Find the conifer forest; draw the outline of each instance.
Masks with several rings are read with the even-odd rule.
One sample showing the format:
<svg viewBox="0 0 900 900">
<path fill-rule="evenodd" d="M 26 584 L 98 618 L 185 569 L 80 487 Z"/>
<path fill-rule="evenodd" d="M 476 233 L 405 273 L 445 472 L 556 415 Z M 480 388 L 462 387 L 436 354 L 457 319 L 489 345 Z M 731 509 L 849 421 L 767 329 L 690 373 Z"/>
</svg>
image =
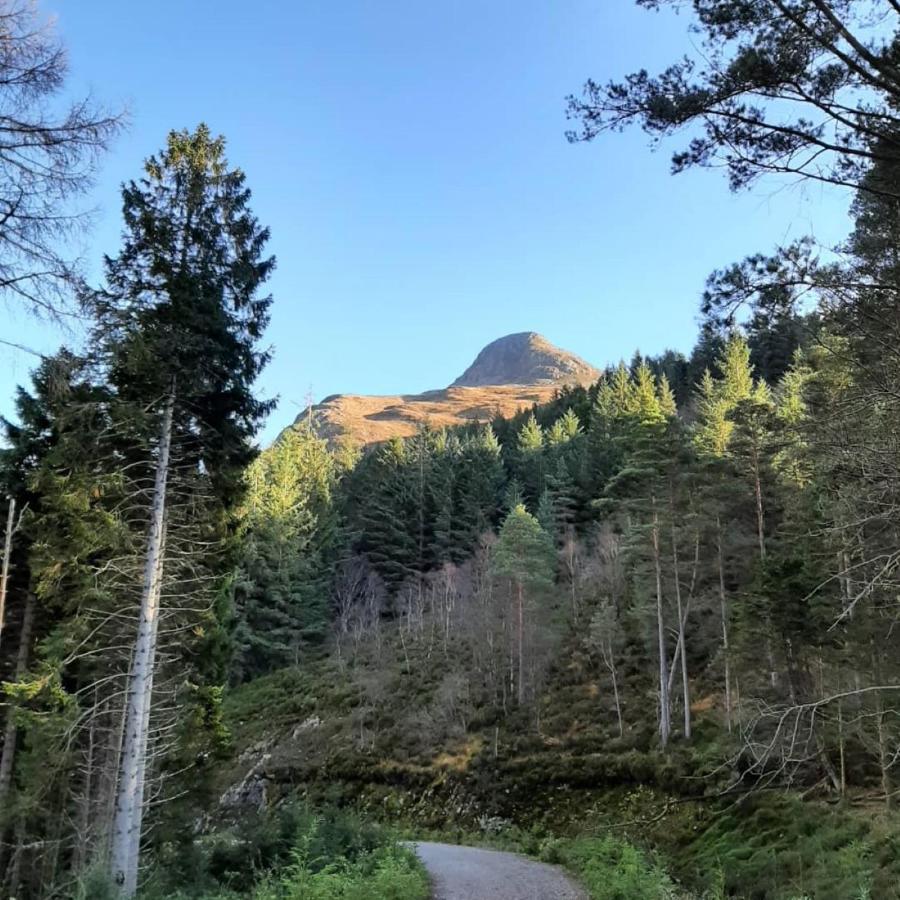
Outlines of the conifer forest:
<svg viewBox="0 0 900 900">
<path fill-rule="evenodd" d="M 673 175 L 739 197 L 788 185 L 843 196 L 851 214 L 838 246 L 795 231 L 721 262 L 684 316 L 697 318 L 694 345 L 644 354 L 639 332 L 591 377 L 544 379 L 543 399 L 498 413 L 489 400 L 491 380 L 477 387 L 479 411 L 452 425 L 427 416 L 383 441 L 325 428 L 318 405 L 290 415 L 258 386 L 285 337 L 266 332 L 278 304 L 328 302 L 274 292 L 273 242 L 232 139 L 197 121 L 172 122 L 113 198 L 119 244 L 96 248 L 79 204 L 132 129 L 132 111 L 105 103 L 106 89 L 80 93 L 68 70 L 64 29 L 51 24 L 44 3 L 0 0 L 0 293 L 22 323 L 77 318 L 84 330 L 50 353 L 32 351 L 13 326 L 0 325 L 0 352 L 27 355 L 0 429 L 0 890 L 2 898 L 258 898 L 525 898 L 525 894 L 453 893 L 422 848 L 434 844 L 517 852 L 571 887 L 551 897 L 795 900 L 900 899 L 900 4 L 895 0 L 636 0 L 646 21 L 678 9 L 690 54 L 648 52 L 646 68 L 603 77 L 603 59 L 558 103 L 559 135 L 597 164 L 629 134 L 670 155 Z M 70 252 L 72 235 L 86 235 L 90 266 Z M 605 314 L 584 304 L 583 327 Z"/>
</svg>

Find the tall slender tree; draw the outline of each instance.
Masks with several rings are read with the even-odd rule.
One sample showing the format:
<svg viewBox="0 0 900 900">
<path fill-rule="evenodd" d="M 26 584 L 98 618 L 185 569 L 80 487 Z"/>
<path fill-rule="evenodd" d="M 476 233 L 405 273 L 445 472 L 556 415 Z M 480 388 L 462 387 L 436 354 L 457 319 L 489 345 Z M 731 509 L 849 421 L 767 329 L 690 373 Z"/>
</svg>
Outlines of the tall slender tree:
<svg viewBox="0 0 900 900">
<path fill-rule="evenodd" d="M 263 254 L 268 235 L 249 211 L 250 194 L 242 171 L 228 167 L 224 141 L 202 125 L 194 131 L 171 132 L 164 152 L 147 159 L 144 178 L 123 188 L 124 239 L 121 253 L 106 260 L 106 288 L 86 298 L 97 316 L 96 338 L 118 403 L 129 410 L 135 430 L 153 447 L 147 465 L 153 475 L 137 632 L 127 684 L 127 704 L 111 846 L 111 870 L 124 896 L 136 892 L 150 719 L 157 662 L 158 625 L 166 555 L 171 476 L 175 468 L 206 483 L 213 502 L 226 512 L 240 497 L 242 470 L 255 454 L 250 441 L 271 404 L 255 399 L 251 387 L 269 356 L 256 347 L 267 322 L 270 297 L 258 294 L 275 263 Z"/>
<path fill-rule="evenodd" d="M 515 612 L 515 634 L 517 667 L 516 692 L 518 703 L 524 705 L 527 697 L 526 630 L 527 605 L 536 592 L 552 583 L 553 562 L 554 556 L 552 540 L 535 518 L 520 503 L 509 514 L 503 523 L 493 555 L 496 574 L 508 579 L 512 583 Z"/>
</svg>

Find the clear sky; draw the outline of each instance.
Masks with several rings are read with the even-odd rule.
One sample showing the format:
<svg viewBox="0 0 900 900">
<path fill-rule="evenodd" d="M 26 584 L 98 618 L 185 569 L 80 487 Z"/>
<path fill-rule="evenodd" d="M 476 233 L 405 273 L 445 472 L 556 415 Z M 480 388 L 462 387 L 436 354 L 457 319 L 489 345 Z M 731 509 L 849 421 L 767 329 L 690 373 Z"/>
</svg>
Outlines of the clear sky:
<svg viewBox="0 0 900 900">
<path fill-rule="evenodd" d="M 246 170 L 257 216 L 272 229 L 271 248 L 278 258 L 270 339 L 277 353 L 260 386 L 265 395 L 282 397 L 264 436 L 269 438 L 294 417 L 309 395 L 413 392 L 446 385 L 460 373 L 485 343 L 508 332 L 534 330 L 599 366 L 635 351 L 689 350 L 696 333 L 696 308 L 706 275 L 714 268 L 806 232 L 832 244 L 846 233 L 846 198 L 771 182 L 748 194 L 730 195 L 722 174 L 706 172 L 669 176 L 669 147 L 653 154 L 639 131 L 577 146 L 566 143 L 565 97 L 590 76 L 602 81 L 638 68 L 657 69 L 691 49 L 687 18 L 639 11 L 631 0 L 294 0 L 156 0 L 151 4 L 112 0 L 42 0 L 70 50 L 73 92 L 88 87 L 104 102 L 129 106 L 132 124 L 110 152 L 89 202 L 99 209 L 86 254 L 96 264 L 103 252 L 116 252 L 119 234 L 119 184 L 139 174 L 142 159 L 162 146 L 167 130 L 205 123 L 228 138 L 230 161 Z M 0 309 L 0 335 L 46 351 L 56 348 L 61 335 L 9 309 Z M 25 380 L 34 359 L 0 348 L 0 412 L 8 412 L 13 384 Z"/>
</svg>

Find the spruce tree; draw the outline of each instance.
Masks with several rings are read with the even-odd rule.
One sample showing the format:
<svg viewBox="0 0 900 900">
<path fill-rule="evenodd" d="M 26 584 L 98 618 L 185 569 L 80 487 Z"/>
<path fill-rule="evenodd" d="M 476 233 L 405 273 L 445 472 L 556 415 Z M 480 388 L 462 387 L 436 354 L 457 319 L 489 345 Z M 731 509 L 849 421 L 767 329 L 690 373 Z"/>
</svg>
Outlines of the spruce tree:
<svg viewBox="0 0 900 900">
<path fill-rule="evenodd" d="M 610 479 L 605 488 L 605 508 L 619 510 L 624 514 L 631 531 L 635 558 L 646 562 L 648 570 L 641 579 L 647 586 L 643 591 L 654 611 L 656 652 L 658 668 L 659 733 L 661 746 L 666 747 L 671 736 L 668 640 L 663 565 L 663 544 L 668 516 L 666 468 L 669 462 L 665 436 L 668 425 L 662 410 L 656 381 L 647 365 L 641 361 L 637 368 L 632 386 L 625 391 L 620 383 L 619 392 L 626 404 L 617 432 L 617 441 L 622 450 L 622 466 Z"/>
<path fill-rule="evenodd" d="M 268 321 L 269 298 L 258 291 L 273 270 L 274 260 L 263 255 L 269 232 L 259 225 L 249 209 L 250 194 L 242 171 L 228 167 L 224 141 L 202 124 L 194 131 L 171 132 L 164 150 L 146 161 L 144 177 L 123 187 L 124 244 L 118 255 L 105 259 L 105 288 L 87 298 L 97 317 L 96 339 L 120 408 L 126 410 L 136 439 L 134 454 L 139 460 L 144 441 L 154 446 L 146 466 L 152 481 L 139 627 L 128 684 L 128 709 L 111 847 L 111 870 L 124 896 L 135 894 L 142 829 L 149 721 L 152 707 L 162 583 L 166 565 L 167 523 L 175 480 L 182 479 L 181 491 L 203 493 L 213 537 L 241 495 L 243 469 L 256 453 L 250 441 L 272 404 L 255 398 L 252 384 L 269 357 L 256 346 Z M 197 559 L 214 571 L 220 561 Z"/>
<path fill-rule="evenodd" d="M 516 471 L 520 479 L 524 495 L 528 503 L 536 506 L 545 484 L 544 433 L 533 412 L 528 417 L 517 434 L 515 456 Z"/>
<path fill-rule="evenodd" d="M 253 462 L 246 473 L 247 493 L 240 512 L 241 572 L 235 586 L 236 648 L 231 670 L 233 679 L 240 680 L 298 662 L 304 646 L 321 641 L 327 630 L 329 611 L 327 601 L 333 557 L 338 554 L 339 533 L 334 495 L 338 477 L 336 463 L 324 440 L 318 438 L 306 422 L 285 431 L 275 444 Z"/>
<path fill-rule="evenodd" d="M 501 457 L 501 448 L 493 429 L 489 424 L 464 439 L 458 459 L 458 471 L 456 479 L 457 497 L 456 535 L 455 544 L 464 553 L 470 552 L 480 537 L 496 524 L 501 504 L 501 493 L 507 476 Z"/>
<path fill-rule="evenodd" d="M 419 507 L 418 470 L 410 456 L 406 443 L 398 437 L 377 450 L 363 465 L 353 480 L 361 500 L 358 508 L 352 512 L 353 526 L 358 533 L 358 545 L 380 575 L 390 587 L 397 588 L 405 581 L 419 575 L 419 532 L 423 522 Z"/>
</svg>

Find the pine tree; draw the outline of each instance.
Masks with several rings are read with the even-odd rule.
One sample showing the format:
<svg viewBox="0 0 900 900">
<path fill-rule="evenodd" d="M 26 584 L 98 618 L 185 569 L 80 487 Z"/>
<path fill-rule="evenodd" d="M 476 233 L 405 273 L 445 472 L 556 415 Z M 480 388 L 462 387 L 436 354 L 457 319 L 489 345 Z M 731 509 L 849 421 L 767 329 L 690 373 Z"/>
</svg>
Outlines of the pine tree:
<svg viewBox="0 0 900 900">
<path fill-rule="evenodd" d="M 727 460 L 730 470 L 746 485 L 743 498 L 736 497 L 728 484 L 719 481 L 719 491 L 730 498 L 731 518 L 743 519 L 748 512 L 753 520 L 759 573 L 764 569 L 767 557 L 768 501 L 774 482 L 772 468 L 775 450 L 772 440 L 774 408 L 768 385 L 754 378 L 747 342 L 737 333 L 733 333 L 725 345 L 717 364 L 722 377 L 716 381 L 706 377 L 702 383 L 699 408 L 700 426 L 697 436 L 698 444 L 709 460 Z M 770 686 L 775 687 L 778 676 L 773 644 L 772 619 L 767 600 L 757 592 L 737 610 L 747 627 L 741 629 L 742 638 L 751 643 L 750 652 L 759 652 L 753 644 L 763 644 L 768 662 Z M 720 504 L 717 510 L 717 529 L 716 533 L 723 629 L 723 640 L 727 643 L 727 622 L 730 616 L 726 600 L 723 569 L 726 563 L 728 537 L 725 530 L 724 512 Z M 751 626 L 752 619 L 763 622 L 762 630 Z M 725 472 L 719 464 L 720 476 Z M 732 652 L 726 647 L 726 657 Z"/>
<path fill-rule="evenodd" d="M 556 541 L 560 541 L 567 532 L 574 527 L 576 516 L 576 507 L 577 503 L 575 482 L 565 458 L 560 456 L 556 463 L 555 470 L 547 475 L 546 480 L 548 485 L 541 497 L 547 496 L 549 500 L 550 527 L 544 526 Z"/>
<path fill-rule="evenodd" d="M 534 593 L 549 586 L 552 582 L 554 553 L 551 538 L 541 527 L 537 519 L 528 512 L 520 503 L 507 516 L 501 528 L 494 554 L 495 571 L 500 576 L 509 579 L 513 586 L 516 624 L 515 629 L 518 667 L 517 678 L 517 698 L 519 705 L 524 705 L 526 698 L 526 661 L 525 656 L 526 608 Z"/>
<path fill-rule="evenodd" d="M 464 559 L 472 546 L 458 547 L 457 542 L 459 528 L 456 521 L 460 509 L 458 501 L 461 447 L 459 440 L 455 435 L 442 430 L 435 437 L 432 453 L 431 473 L 429 487 L 429 516 L 432 521 L 433 544 L 428 555 L 428 565 L 435 566 Z"/>
<path fill-rule="evenodd" d="M 518 478 L 512 477 L 508 482 L 505 489 L 501 507 L 505 514 L 507 515 L 520 505 L 525 506 L 524 494 L 521 483 Z"/>
<path fill-rule="evenodd" d="M 629 411 L 633 405 L 632 397 L 634 388 L 624 364 L 620 364 L 611 379 L 604 379 L 599 386 L 593 407 L 585 447 L 582 474 L 583 492 L 594 501 L 603 494 L 609 481 L 621 468 L 624 462 L 627 436 Z"/>
<path fill-rule="evenodd" d="M 44 360 L 32 374 L 32 390 L 18 388 L 15 403 L 18 423 L 0 420 L 6 446 L 0 449 L 0 492 L 14 500 L 20 512 L 14 521 L 13 550 L 7 586 L 3 628 L 2 661 L 7 690 L 0 771 L 0 873 L 4 868 L 8 847 L 20 844 L 26 838 L 21 819 L 24 808 L 40 808 L 39 798 L 51 784 L 63 789 L 56 779 L 64 764 L 61 749 L 52 741 L 38 748 L 43 762 L 36 779 L 25 777 L 37 747 L 29 747 L 29 729 L 24 723 L 34 715 L 37 724 L 42 714 L 53 715 L 40 702 L 17 705 L 14 698 L 34 687 L 27 671 L 33 662 L 36 637 L 43 637 L 54 628 L 61 611 L 59 607 L 35 596 L 36 581 L 41 572 L 34 567 L 39 555 L 34 546 L 51 537 L 43 526 L 44 507 L 36 479 L 71 421 L 79 417 L 76 411 L 95 397 L 85 377 L 85 362 L 64 349 L 57 354 Z M 57 578 L 61 578 L 64 555 L 53 558 Z M 18 817 L 18 826 L 14 832 L 6 832 Z M 86 442 L 80 442 L 79 450 L 84 451 Z M 19 846 L 12 854 L 22 854 Z"/>
<path fill-rule="evenodd" d="M 569 447 L 583 432 L 580 421 L 575 411 L 570 407 L 556 420 L 547 432 L 546 441 L 548 446 L 555 448 L 562 448 Z"/>
<path fill-rule="evenodd" d="M 723 688 L 726 726 L 730 733 L 733 726 L 733 665 L 731 600 L 727 586 L 732 551 L 739 542 L 734 539 L 736 526 L 732 519 L 732 512 L 737 501 L 735 494 L 735 476 L 727 452 L 734 424 L 728 417 L 728 406 L 710 372 L 707 368 L 697 389 L 696 407 L 697 417 L 693 430 L 693 442 L 697 452 L 701 475 L 701 484 L 698 493 L 698 504 L 711 532 L 714 551 L 714 587 L 719 603 L 719 614 L 722 639 L 721 650 L 723 665 Z"/>
<path fill-rule="evenodd" d="M 545 532 L 553 538 L 557 533 L 556 514 L 553 496 L 551 490 L 548 488 L 542 492 L 538 502 L 535 517 Z"/>
<path fill-rule="evenodd" d="M 694 432 L 695 444 L 701 452 L 711 457 L 725 457 L 735 424 L 728 418 L 729 404 L 722 394 L 708 369 L 706 369 L 698 387 L 696 404 L 697 414 L 697 421 Z"/>
<path fill-rule="evenodd" d="M 38 861 L 24 848 L 37 839 L 67 843 L 73 853 L 45 858 L 44 880 L 54 884 L 65 870 L 76 873 L 87 861 L 87 851 L 108 822 L 102 797 L 111 799 L 115 774 L 111 742 L 98 740 L 93 758 L 86 752 L 92 733 L 115 734 L 122 706 L 115 702 L 121 687 L 122 646 L 129 613 L 121 582 L 133 573 L 132 562 L 139 553 L 140 536 L 129 519 L 130 485 L 121 468 L 108 388 L 92 384 L 88 363 L 63 352 L 43 364 L 35 373 L 33 393 L 19 391 L 20 424 L 10 430 L 10 459 L 28 495 L 26 579 L 20 587 L 26 605 L 34 595 L 36 626 L 41 638 L 10 691 L 18 705 L 15 758 L 7 761 L 14 793 L 15 845 L 10 862 L 11 878 L 33 881 L 30 871 Z M 61 818 L 61 810 L 70 810 L 72 815 Z M 127 601 L 133 603 L 133 584 Z"/>
</svg>

